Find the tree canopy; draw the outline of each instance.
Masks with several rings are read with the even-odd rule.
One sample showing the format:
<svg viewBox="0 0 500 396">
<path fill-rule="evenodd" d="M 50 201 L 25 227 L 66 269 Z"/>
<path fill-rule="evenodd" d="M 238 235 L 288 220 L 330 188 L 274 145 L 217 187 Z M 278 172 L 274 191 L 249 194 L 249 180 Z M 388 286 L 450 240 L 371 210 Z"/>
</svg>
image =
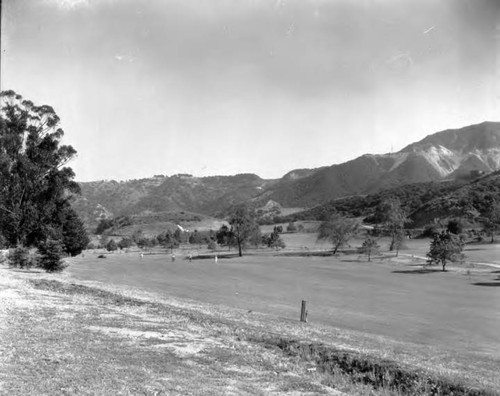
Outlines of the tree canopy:
<svg viewBox="0 0 500 396">
<path fill-rule="evenodd" d="M 401 202 L 398 197 L 390 197 L 381 202 L 381 203 L 377 208 L 375 215 L 383 225 L 384 229 L 388 232 L 391 237 L 390 251 L 396 249 L 396 253 L 398 254 L 401 243 L 404 237 L 404 225 L 410 222 L 407 215 L 406 210 L 402 207 Z"/>
<path fill-rule="evenodd" d="M 463 260 L 464 256 L 462 252 L 464 244 L 463 240 L 458 236 L 452 233 L 443 231 L 443 232 L 435 234 L 431 243 L 429 251 L 427 254 L 429 264 L 441 264 L 443 272 L 444 270 L 448 261 L 455 262 Z"/>
<path fill-rule="evenodd" d="M 250 239 L 252 239 L 252 235 L 260 234 L 259 226 L 256 222 L 254 214 L 249 210 L 247 206 L 242 205 L 235 208 L 229 218 L 229 222 L 234 239 L 238 247 L 238 251 L 240 258 L 242 255 L 242 250 Z"/>
<path fill-rule="evenodd" d="M 87 240 L 80 235 L 76 235 L 67 228 L 77 223 L 80 228 L 76 233 L 82 232 L 82 224 L 75 219 L 76 214 L 71 209 L 69 203 L 72 193 L 79 193 L 79 185 L 73 181 L 74 173 L 71 168 L 65 166 L 77 153 L 71 145 L 61 145 L 63 131 L 60 127 L 60 120 L 53 108 L 47 105 L 38 106 L 11 90 L 0 92 L 1 107 L 0 112 L 0 231 L 9 246 L 41 246 L 47 239 L 62 240 L 66 237 L 66 250 L 72 254 L 82 248 L 78 245 Z"/>
<path fill-rule="evenodd" d="M 333 254 L 336 254 L 339 248 L 345 245 L 356 232 L 358 228 L 358 224 L 356 220 L 344 217 L 336 213 L 334 213 L 326 220 L 321 223 L 318 230 L 318 240 L 329 240 L 333 245 Z"/>
</svg>

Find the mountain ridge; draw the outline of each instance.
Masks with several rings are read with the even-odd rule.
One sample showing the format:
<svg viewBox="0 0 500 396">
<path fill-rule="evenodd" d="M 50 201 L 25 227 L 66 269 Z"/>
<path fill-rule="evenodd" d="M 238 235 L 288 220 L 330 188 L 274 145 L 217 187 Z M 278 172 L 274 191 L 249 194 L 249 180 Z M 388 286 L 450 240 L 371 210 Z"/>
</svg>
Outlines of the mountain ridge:
<svg viewBox="0 0 500 396">
<path fill-rule="evenodd" d="M 246 173 L 228 176 L 215 176 L 197 177 L 186 174 L 148 178 L 123 182 L 109 181 L 87 182 L 81 183 L 82 195 L 75 200 L 75 207 L 87 224 L 94 224 L 100 217 L 135 214 L 149 212 L 187 211 L 222 217 L 231 206 L 245 202 L 256 208 L 265 207 L 267 202 L 273 201 L 284 207 L 310 207 L 340 197 L 371 193 L 408 184 L 430 182 L 469 177 L 471 172 L 489 173 L 500 169 L 500 122 L 484 122 L 479 124 L 437 132 L 408 145 L 396 153 L 378 154 L 365 154 L 344 163 L 310 169 L 294 169 L 278 179 L 264 179 L 254 174 Z"/>
</svg>

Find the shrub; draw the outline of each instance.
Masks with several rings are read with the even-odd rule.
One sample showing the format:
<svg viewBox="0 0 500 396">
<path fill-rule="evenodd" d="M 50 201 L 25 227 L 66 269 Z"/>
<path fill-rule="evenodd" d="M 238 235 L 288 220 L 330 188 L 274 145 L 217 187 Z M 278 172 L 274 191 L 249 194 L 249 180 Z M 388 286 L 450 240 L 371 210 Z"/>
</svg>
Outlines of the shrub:
<svg viewBox="0 0 500 396">
<path fill-rule="evenodd" d="M 8 259 L 10 267 L 23 268 L 29 268 L 33 266 L 33 261 L 29 253 L 29 249 L 22 246 L 20 246 L 10 250 Z"/>
<path fill-rule="evenodd" d="M 109 251 L 116 251 L 118 248 L 118 246 L 114 240 L 115 239 L 110 239 L 106 246 L 106 250 Z"/>
<path fill-rule="evenodd" d="M 362 245 L 361 250 L 363 253 L 367 255 L 368 259 L 368 261 L 372 261 L 371 260 L 372 255 L 378 253 L 380 248 L 376 240 L 369 236 L 368 235 Z"/>
<path fill-rule="evenodd" d="M 215 241 L 211 240 L 210 240 L 207 247 L 210 250 L 215 251 L 217 249 L 217 245 Z"/>
<path fill-rule="evenodd" d="M 61 242 L 56 240 L 48 239 L 39 245 L 38 249 L 39 255 L 38 262 L 38 266 L 42 268 L 48 272 L 59 272 L 68 266 L 62 261 L 63 253 L 63 247 Z"/>
<path fill-rule="evenodd" d="M 422 232 L 421 236 L 424 238 L 432 238 L 435 234 L 439 232 L 436 225 L 432 224 L 429 224 L 425 226 L 423 231 Z"/>
<path fill-rule="evenodd" d="M 0 249 L 5 249 L 7 246 L 7 241 L 5 237 L 1 234 L 0 235 Z"/>
<path fill-rule="evenodd" d="M 297 227 L 294 222 L 290 222 L 287 226 L 287 232 L 295 232 L 297 231 Z"/>
<path fill-rule="evenodd" d="M 448 222 L 447 226 L 447 230 L 451 233 L 458 235 L 462 233 L 463 231 L 463 224 L 461 220 L 459 219 L 450 219 Z"/>
<path fill-rule="evenodd" d="M 121 249 L 126 249 L 131 247 L 133 243 L 132 239 L 127 237 L 123 237 L 118 243 L 118 247 Z"/>
</svg>

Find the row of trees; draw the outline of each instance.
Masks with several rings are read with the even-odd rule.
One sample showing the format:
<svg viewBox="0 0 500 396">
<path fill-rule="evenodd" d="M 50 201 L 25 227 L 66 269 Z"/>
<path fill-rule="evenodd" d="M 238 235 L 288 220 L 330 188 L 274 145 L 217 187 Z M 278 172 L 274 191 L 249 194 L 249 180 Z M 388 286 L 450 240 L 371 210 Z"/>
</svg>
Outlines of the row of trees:
<svg viewBox="0 0 500 396">
<path fill-rule="evenodd" d="M 375 216 L 383 231 L 390 236 L 391 240 L 390 247 L 390 251 L 395 250 L 397 255 L 405 234 L 405 225 L 409 223 L 408 217 L 398 198 L 392 198 L 385 201 L 378 207 Z M 331 242 L 333 246 L 333 254 L 337 253 L 338 249 L 346 245 L 351 238 L 355 235 L 360 226 L 359 222 L 352 218 L 348 218 L 343 216 L 338 213 L 333 213 L 324 221 L 320 225 L 318 231 L 318 240 L 327 240 Z"/>
<path fill-rule="evenodd" d="M 248 245 L 257 247 L 263 245 L 277 249 L 286 247 L 280 235 L 283 231 L 283 226 L 275 226 L 273 232 L 263 235 L 257 222 L 254 212 L 245 205 L 241 205 L 234 208 L 229 217 L 228 221 L 228 225 L 223 225 L 218 231 L 200 232 L 196 230 L 191 233 L 181 232 L 178 228 L 174 232 L 168 230 L 151 238 L 144 236 L 142 232 L 138 231 L 130 237 L 124 237 L 118 242 L 103 235 L 98 247 L 104 247 L 110 251 L 128 248 L 135 245 L 141 248 L 147 248 L 159 246 L 166 248 L 173 249 L 177 247 L 182 243 L 189 243 L 192 245 L 198 245 L 207 244 L 209 248 L 215 250 L 217 245 L 237 248 L 239 256 L 242 256 L 244 250 Z M 290 233 L 290 224 L 286 229 Z M 91 249 L 96 246 L 90 245 Z"/>
<path fill-rule="evenodd" d="M 432 232 L 432 239 L 427 256 L 429 264 L 440 264 L 444 272 L 448 262 L 454 262 L 463 260 L 464 238 L 461 234 L 462 230 L 461 223 L 455 219 L 449 221 L 447 229 L 440 232 Z M 377 209 L 374 216 L 381 225 L 381 229 L 390 237 L 390 251 L 395 250 L 397 255 L 405 236 L 405 227 L 409 222 L 407 214 L 397 198 L 391 198 L 383 202 Z M 329 240 L 333 246 L 333 255 L 357 233 L 360 224 L 354 219 L 344 217 L 335 212 L 326 220 L 321 223 L 318 232 L 318 240 Z M 369 262 L 373 253 L 378 251 L 380 247 L 374 238 L 369 233 L 361 246 L 361 251 L 367 254 Z M 497 212 L 493 206 L 491 216 L 486 223 L 491 233 L 499 229 L 500 219 L 496 217 Z"/>
<path fill-rule="evenodd" d="M 73 181 L 74 173 L 66 164 L 76 155 L 75 149 L 68 145 L 60 145 L 64 133 L 60 126 L 60 120 L 52 107 L 46 105 L 38 106 L 13 91 L 2 91 L 0 95 L 1 104 L 0 115 L 0 247 L 18 249 L 11 262 L 16 266 L 16 256 L 23 262 L 28 248 L 37 248 L 39 255 L 38 264 L 52 272 L 61 268 L 60 256 L 64 254 L 73 255 L 79 254 L 87 245 L 89 241 L 83 223 L 71 206 L 71 196 L 80 192 L 78 184 Z"/>
<path fill-rule="evenodd" d="M 187 243 L 200 246 L 203 244 L 215 243 L 215 232 L 211 230 L 208 232 L 200 232 L 196 229 L 193 233 L 182 232 L 178 229 L 173 232 L 169 230 L 152 237 L 145 236 L 141 230 L 137 231 L 130 237 L 123 237 L 117 242 L 105 235 L 102 236 L 98 246 L 91 245 L 90 243 L 89 248 L 105 248 L 110 251 L 129 248 L 135 245 L 140 248 L 143 249 L 153 248 L 159 246 L 169 249 L 177 248 L 181 243 Z"/>
</svg>

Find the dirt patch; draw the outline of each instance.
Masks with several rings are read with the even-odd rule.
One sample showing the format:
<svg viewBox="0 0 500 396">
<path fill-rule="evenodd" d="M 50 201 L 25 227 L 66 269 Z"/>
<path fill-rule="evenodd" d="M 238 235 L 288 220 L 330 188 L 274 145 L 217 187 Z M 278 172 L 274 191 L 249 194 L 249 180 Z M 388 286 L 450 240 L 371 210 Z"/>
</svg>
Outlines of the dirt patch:
<svg viewBox="0 0 500 396">
<path fill-rule="evenodd" d="M 89 326 L 88 330 L 99 332 L 113 336 L 117 336 L 129 339 L 135 342 L 140 342 L 145 340 L 150 341 L 141 345 L 151 346 L 157 348 L 165 348 L 179 356 L 190 356 L 195 355 L 211 347 L 224 345 L 219 341 L 205 336 L 197 335 L 192 329 L 186 330 L 166 330 L 160 331 L 138 330 L 127 328 L 121 328 L 101 326 Z"/>
</svg>

